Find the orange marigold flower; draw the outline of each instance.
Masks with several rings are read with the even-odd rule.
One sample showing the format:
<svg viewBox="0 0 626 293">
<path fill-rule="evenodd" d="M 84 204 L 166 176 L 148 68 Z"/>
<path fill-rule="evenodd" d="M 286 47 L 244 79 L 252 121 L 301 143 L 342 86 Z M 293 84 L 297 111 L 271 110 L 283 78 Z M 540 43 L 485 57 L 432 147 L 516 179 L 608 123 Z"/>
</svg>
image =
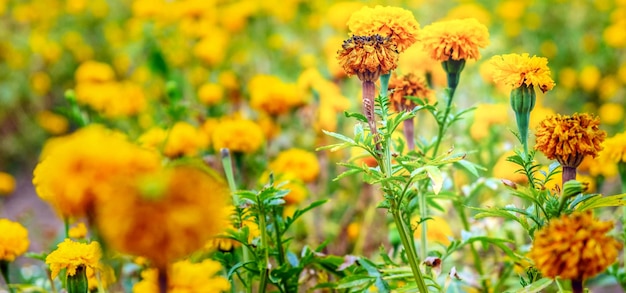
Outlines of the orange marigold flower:
<svg viewBox="0 0 626 293">
<path fill-rule="evenodd" d="M 603 271 L 610 265 L 615 262 L 622 246 L 616 239 L 607 235 L 613 228 L 613 222 L 595 220 L 591 212 L 582 213 L 578 212 L 570 215 L 565 215 L 558 219 L 551 220 L 548 225 L 535 233 L 533 245 L 529 255 L 543 276 L 551 278 L 559 277 L 563 279 L 582 280 L 592 277 Z"/>
<path fill-rule="evenodd" d="M 361 81 L 376 81 L 381 74 L 386 74 L 397 67 L 398 53 L 396 45 L 387 38 L 377 35 L 371 36 L 353 36 L 343 42 L 342 48 L 338 52 L 338 59 L 340 64 L 348 75 L 352 75 L 356 74 Z"/>
<path fill-rule="evenodd" d="M 420 39 L 425 49 L 430 55 L 434 59 L 442 62 L 450 60 L 467 60 L 471 59 L 476 60 L 480 58 L 479 47 L 483 48 L 489 45 L 489 34 L 487 28 L 482 24 L 472 17 L 465 19 L 460 19 L 445 21 L 439 21 L 425 27 L 421 32 Z"/>
<path fill-rule="evenodd" d="M 606 132 L 599 129 L 599 118 L 593 116 L 585 113 L 581 114 L 576 113 L 572 116 L 558 114 L 547 118 L 541 122 L 537 129 L 535 149 L 539 150 L 545 154 L 548 159 L 555 159 L 564 166 L 577 167 L 585 156 L 588 155 L 595 157 L 602 148 L 602 143 L 606 136 Z"/>
<path fill-rule="evenodd" d="M 524 84 L 530 87 L 535 86 L 539 87 L 544 93 L 553 88 L 555 84 L 551 77 L 551 71 L 547 65 L 548 61 L 545 57 L 529 57 L 528 53 L 522 54 L 510 54 L 498 55 L 491 58 L 490 63 L 493 67 L 492 76 L 494 82 L 507 86 L 511 86 L 513 88 L 517 88 Z"/>
<path fill-rule="evenodd" d="M 368 7 L 364 7 L 352 14 L 347 24 L 350 30 L 351 34 L 361 36 L 379 35 L 383 37 L 388 37 L 392 43 L 396 44 L 398 51 L 402 52 L 415 43 L 417 39 L 418 31 L 420 26 L 410 11 L 403 8 L 377 5 L 375 8 Z"/>
<path fill-rule="evenodd" d="M 411 73 L 401 76 L 393 75 L 390 80 L 388 88 L 391 92 L 390 96 L 391 104 L 396 110 L 405 110 L 410 111 L 417 105 L 413 100 L 406 98 L 407 96 L 424 99 L 428 102 L 434 99 L 434 93 L 428 86 L 425 79 L 413 73 Z"/>
</svg>

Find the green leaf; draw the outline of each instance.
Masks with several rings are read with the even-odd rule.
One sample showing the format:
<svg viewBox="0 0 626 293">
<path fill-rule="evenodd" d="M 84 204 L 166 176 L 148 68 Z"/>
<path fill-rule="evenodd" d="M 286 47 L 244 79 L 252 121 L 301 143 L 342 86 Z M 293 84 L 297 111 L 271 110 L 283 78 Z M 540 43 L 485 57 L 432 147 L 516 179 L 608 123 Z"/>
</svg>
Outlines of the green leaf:
<svg viewBox="0 0 626 293">
<path fill-rule="evenodd" d="M 581 203 L 575 210 L 582 211 L 604 207 L 626 206 L 626 193 L 622 194 L 607 196 L 600 196 L 594 197 L 588 200 Z"/>
<path fill-rule="evenodd" d="M 337 133 L 324 130 L 321 131 L 327 135 L 336 138 L 340 140 L 351 144 L 355 144 L 354 140 L 343 135 Z"/>
<path fill-rule="evenodd" d="M 479 169 L 483 171 L 486 171 L 487 169 L 481 166 L 468 161 L 464 159 L 453 163 L 459 165 L 476 177 L 479 177 L 478 170 Z"/>
<path fill-rule="evenodd" d="M 373 284 L 374 283 L 376 278 L 365 275 L 353 275 L 342 279 L 338 284 L 336 288 L 339 289 L 349 289 L 366 288 Z"/>
<path fill-rule="evenodd" d="M 285 221 L 285 225 L 284 229 L 286 232 L 290 226 L 294 222 L 301 216 L 310 210 L 319 206 L 327 202 L 329 200 L 325 199 L 324 200 L 320 200 L 313 202 L 307 207 L 303 209 L 299 209 L 295 211 L 292 217 L 288 217 Z"/>
<path fill-rule="evenodd" d="M 473 217 L 476 219 L 491 217 L 500 217 L 509 220 L 515 221 L 519 223 L 527 230 L 530 228 L 528 223 L 522 218 L 510 212 L 509 210 L 501 208 L 480 208 L 468 207 L 471 209 L 481 211 Z"/>
<path fill-rule="evenodd" d="M 362 122 L 368 123 L 366 122 L 368 122 L 366 117 L 362 114 L 361 113 L 353 112 L 344 111 L 344 116 L 348 118 L 353 117 Z"/>
<path fill-rule="evenodd" d="M 495 238 L 484 236 L 477 236 L 475 237 L 471 237 L 464 241 L 464 244 L 479 241 L 484 244 L 488 243 L 498 247 L 498 248 L 502 249 L 505 254 L 511 258 L 516 261 L 522 259 L 522 256 L 519 255 L 506 244 L 514 243 L 514 241 L 506 239 Z"/>
<path fill-rule="evenodd" d="M 552 284 L 554 280 L 546 278 L 544 278 L 531 284 L 516 292 L 521 293 L 535 293 L 542 292 L 542 290 L 546 288 Z"/>
<path fill-rule="evenodd" d="M 443 186 L 443 180 L 444 182 L 443 176 L 441 172 L 438 167 L 432 166 L 425 166 L 422 168 L 424 168 L 430 178 L 432 182 L 433 190 L 435 194 L 438 194 L 441 190 Z"/>
</svg>

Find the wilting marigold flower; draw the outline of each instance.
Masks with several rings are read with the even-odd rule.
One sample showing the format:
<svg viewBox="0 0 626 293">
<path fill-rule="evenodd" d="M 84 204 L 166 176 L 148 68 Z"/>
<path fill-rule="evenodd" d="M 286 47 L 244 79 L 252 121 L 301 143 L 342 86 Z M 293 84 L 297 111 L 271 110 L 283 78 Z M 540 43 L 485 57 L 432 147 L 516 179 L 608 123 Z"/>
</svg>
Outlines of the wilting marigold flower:
<svg viewBox="0 0 626 293">
<path fill-rule="evenodd" d="M 16 185 L 15 178 L 10 174 L 4 172 L 0 172 L 0 195 L 8 195 L 14 192 Z"/>
<path fill-rule="evenodd" d="M 543 120 L 537 128 L 535 148 L 545 154 L 548 159 L 555 159 L 564 166 L 577 167 L 585 156 L 589 155 L 596 157 L 599 151 L 602 150 L 602 143 L 606 136 L 606 132 L 599 129 L 599 119 L 590 115 L 585 113 L 581 114 L 576 113 L 572 116 L 562 115 L 558 114 Z"/>
<path fill-rule="evenodd" d="M 100 261 L 102 254 L 99 243 L 94 241 L 88 244 L 65 239 L 64 242 L 57 245 L 57 249 L 48 255 L 45 262 L 50 266 L 51 273 L 51 277 L 55 278 L 62 269 L 67 269 L 67 276 L 75 276 L 78 266 L 84 266 L 93 270 L 97 270 L 100 265 Z"/>
<path fill-rule="evenodd" d="M 317 157 L 312 153 L 302 149 L 293 148 L 281 152 L 270 164 L 269 169 L 278 174 L 290 173 L 305 182 L 311 182 L 315 180 L 319 174 L 320 168 Z"/>
<path fill-rule="evenodd" d="M 219 150 L 223 148 L 228 148 L 231 152 L 254 153 L 261 147 L 264 141 L 263 131 L 258 124 L 250 120 L 239 118 L 235 118 L 233 119 L 226 119 L 220 122 L 212 132 L 212 140 L 214 149 Z"/>
<path fill-rule="evenodd" d="M 230 284 L 227 279 L 219 275 L 222 268 L 220 263 L 209 258 L 198 263 L 193 263 L 188 260 L 179 261 L 173 264 L 168 274 L 168 292 L 184 293 L 205 292 L 230 292 Z M 142 280 L 133 286 L 133 293 L 159 293 L 158 273 L 156 269 L 146 269 L 141 274 Z"/>
<path fill-rule="evenodd" d="M 460 19 L 436 22 L 423 28 L 420 34 L 420 39 L 425 49 L 430 55 L 434 59 L 441 62 L 451 60 L 476 60 L 480 58 L 479 48 L 485 48 L 489 43 L 489 34 L 487 28 L 475 19 L 471 18 Z"/>
<path fill-rule="evenodd" d="M 366 36 L 379 35 L 385 38 L 389 38 L 390 41 L 396 45 L 398 51 L 402 52 L 412 45 L 416 42 L 419 28 L 419 24 L 415 19 L 412 13 L 408 10 L 399 7 L 383 6 L 378 5 L 372 8 L 366 6 L 352 14 L 347 24 L 352 35 L 361 36 Z"/>
<path fill-rule="evenodd" d="M 108 190 L 112 195 L 98 202 L 96 221 L 103 237 L 112 248 L 124 253 L 149 258 L 157 268 L 162 269 L 175 260 L 203 247 L 210 238 L 223 232 L 227 224 L 229 213 L 228 206 L 229 190 L 225 182 L 209 171 L 188 165 L 178 165 L 132 178 L 121 178 Z"/>
<path fill-rule="evenodd" d="M 0 219 L 0 236 L 0 261 L 5 261 L 9 262 L 13 261 L 27 250 L 29 246 L 28 231 L 20 223 L 5 219 Z"/>
<path fill-rule="evenodd" d="M 409 111 L 413 109 L 417 104 L 413 101 L 407 98 L 408 95 L 419 99 L 423 99 L 428 102 L 434 99 L 434 93 L 428 86 L 425 79 L 413 73 L 410 73 L 402 76 L 393 75 L 390 80 L 388 88 L 391 92 L 390 96 L 391 104 L 396 110 L 404 110 Z"/>
<path fill-rule="evenodd" d="M 155 169 L 160 166 L 160 159 L 158 155 L 133 144 L 126 140 L 123 134 L 107 129 L 100 125 L 90 125 L 72 134 L 52 139 L 47 142 L 42 152 L 40 161 L 34 171 L 33 183 L 39 196 L 48 203 L 64 218 L 72 216 L 81 217 L 92 211 L 96 196 L 106 195 L 102 191 L 106 190 L 110 179 L 119 176 L 126 176 Z"/>
<path fill-rule="evenodd" d="M 576 212 L 570 215 L 564 215 L 560 218 L 551 220 L 548 224 L 535 233 L 533 245 L 529 255 L 544 277 L 577 280 L 583 280 L 594 276 L 603 271 L 610 265 L 615 262 L 622 246 L 616 239 L 607 235 L 613 228 L 613 222 L 595 220 L 591 212 Z"/>
<path fill-rule="evenodd" d="M 348 75 L 357 75 L 361 81 L 376 81 L 381 74 L 386 74 L 397 67 L 398 52 L 395 44 L 389 41 L 389 39 L 378 35 L 370 36 L 353 36 L 343 42 L 342 47 L 338 52 L 338 59 L 340 64 Z"/>
<path fill-rule="evenodd" d="M 489 60 L 493 68 L 492 77 L 495 82 L 513 88 L 517 88 L 524 84 L 530 87 L 536 86 L 540 88 L 543 93 L 553 88 L 555 84 L 551 77 L 551 71 L 547 65 L 548 61 L 545 57 L 529 57 L 528 52 L 521 55 L 517 54 L 512 54 L 496 55 Z"/>
</svg>

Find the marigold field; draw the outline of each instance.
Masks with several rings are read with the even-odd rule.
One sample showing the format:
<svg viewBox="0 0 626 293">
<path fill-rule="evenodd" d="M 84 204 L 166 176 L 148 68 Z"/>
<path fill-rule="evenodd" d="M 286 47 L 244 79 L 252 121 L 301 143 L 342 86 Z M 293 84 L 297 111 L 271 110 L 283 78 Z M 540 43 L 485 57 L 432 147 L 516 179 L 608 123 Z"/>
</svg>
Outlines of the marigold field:
<svg viewBox="0 0 626 293">
<path fill-rule="evenodd" d="M 108 293 L 331 292 L 624 292 L 626 285 L 626 1 L 622 0 L 307 1 L 199 0 L 0 0 L 0 292 Z"/>
</svg>

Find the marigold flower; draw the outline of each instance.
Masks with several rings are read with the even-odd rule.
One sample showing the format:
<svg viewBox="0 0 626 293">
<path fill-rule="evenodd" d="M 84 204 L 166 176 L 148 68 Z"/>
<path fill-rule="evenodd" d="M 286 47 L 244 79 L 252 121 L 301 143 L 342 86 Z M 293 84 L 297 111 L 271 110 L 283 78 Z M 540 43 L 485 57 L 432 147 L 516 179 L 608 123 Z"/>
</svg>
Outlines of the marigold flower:
<svg viewBox="0 0 626 293">
<path fill-rule="evenodd" d="M 99 125 L 90 125 L 72 134 L 52 139 L 47 142 L 42 152 L 41 159 L 34 171 L 33 183 L 39 196 L 48 203 L 64 218 L 72 216 L 81 217 L 92 211 L 96 196 L 106 195 L 105 191 L 111 178 L 119 176 L 125 176 L 156 169 L 161 165 L 159 156 L 127 141 L 123 134 L 105 128 Z"/>
<path fill-rule="evenodd" d="M 14 191 L 16 187 L 16 183 L 15 179 L 11 174 L 3 172 L 0 172 L 0 195 L 9 195 L 14 192 Z"/>
<path fill-rule="evenodd" d="M 88 231 L 85 224 L 81 222 L 76 225 L 70 228 L 68 233 L 70 238 L 75 239 L 84 239 L 87 235 Z"/>
<path fill-rule="evenodd" d="M 527 52 L 522 54 L 507 54 L 494 56 L 489 60 L 493 68 L 492 77 L 495 83 L 499 83 L 512 88 L 517 88 L 524 84 L 530 87 L 537 86 L 544 93 L 553 88 L 555 84 L 551 77 L 551 71 L 547 65 L 548 61 L 545 57 L 530 57 Z"/>
<path fill-rule="evenodd" d="M 270 115 L 274 116 L 287 113 L 294 108 L 305 104 L 303 97 L 295 83 L 286 83 L 276 76 L 268 75 L 255 75 L 250 81 L 248 85 L 250 96 L 250 103 L 253 108 L 260 110 Z"/>
<path fill-rule="evenodd" d="M 507 111 L 507 105 L 502 103 L 496 104 L 479 104 L 474 112 L 474 120 L 470 127 L 470 136 L 476 141 L 480 141 L 488 136 L 490 127 L 493 125 L 503 125 L 508 121 L 509 117 Z"/>
<path fill-rule="evenodd" d="M 289 173 L 305 182 L 311 182 L 315 180 L 319 174 L 320 168 L 317 157 L 312 153 L 302 149 L 293 148 L 281 152 L 270 164 L 269 167 L 273 172 L 280 174 Z"/>
<path fill-rule="evenodd" d="M 465 19 L 460 19 L 436 22 L 423 28 L 420 33 L 420 39 L 425 49 L 433 59 L 442 62 L 450 60 L 476 60 L 480 58 L 480 53 L 478 49 L 486 47 L 489 43 L 489 34 L 487 28 L 482 24 L 472 17 Z"/>
<path fill-rule="evenodd" d="M 28 231 L 20 223 L 5 219 L 0 219 L 0 236 L 0 261 L 6 261 L 10 262 L 16 260 L 14 259 L 23 254 L 28 248 L 30 243 L 28 237 Z"/>
<path fill-rule="evenodd" d="M 606 136 L 606 132 L 599 129 L 599 119 L 590 115 L 585 113 L 581 114 L 577 113 L 571 116 L 557 114 L 542 121 L 537 129 L 535 148 L 545 154 L 548 159 L 555 159 L 564 166 L 577 167 L 586 155 L 590 155 L 596 157 L 599 151 L 602 150 L 602 143 Z"/>
<path fill-rule="evenodd" d="M 115 74 L 113 68 L 109 65 L 105 63 L 90 60 L 82 63 L 78 68 L 75 73 L 75 79 L 77 83 L 90 82 L 104 82 L 113 81 L 115 78 Z"/>
<path fill-rule="evenodd" d="M 217 104 L 221 102 L 224 96 L 224 88 L 220 84 L 212 83 L 205 83 L 199 88 L 198 93 L 198 99 L 204 104 L 209 106 Z"/>
<path fill-rule="evenodd" d="M 227 119 L 220 122 L 212 132 L 213 149 L 218 150 L 224 148 L 228 148 L 231 152 L 254 153 L 261 147 L 264 141 L 263 131 L 258 124 L 250 120 L 238 118 L 233 119 Z"/>
<path fill-rule="evenodd" d="M 348 75 L 357 75 L 361 81 L 376 81 L 381 74 L 386 74 L 397 67 L 398 52 L 395 44 L 388 39 L 379 35 L 374 35 L 370 36 L 353 36 L 343 42 L 342 48 L 338 52 L 338 59 L 340 64 Z"/>
<path fill-rule="evenodd" d="M 55 135 L 59 135 L 67 132 L 69 127 L 69 123 L 67 119 L 63 116 L 50 111 L 45 110 L 40 112 L 36 114 L 36 120 L 39 126 L 49 133 Z"/>
<path fill-rule="evenodd" d="M 112 195 L 99 201 L 95 220 L 103 237 L 112 248 L 124 253 L 149 258 L 157 268 L 162 269 L 175 260 L 203 247 L 210 238 L 223 232 L 227 224 L 229 214 L 227 203 L 229 196 L 229 189 L 224 181 L 208 171 L 187 165 L 178 165 L 132 178 L 122 178 L 108 190 Z"/>
<path fill-rule="evenodd" d="M 415 19 L 412 13 L 408 10 L 399 7 L 383 6 L 378 5 L 373 8 L 365 6 L 352 14 L 347 24 L 352 35 L 361 36 L 366 36 L 379 35 L 385 38 L 389 38 L 390 41 L 396 45 L 398 51 L 402 52 L 412 45 L 416 42 L 419 28 L 419 24 Z"/>
<path fill-rule="evenodd" d="M 597 158 L 604 162 L 616 164 L 617 163 L 622 163 L 626 162 L 626 132 L 622 132 L 606 139 L 603 144 L 603 150 L 599 154 Z"/>
<path fill-rule="evenodd" d="M 54 278 L 58 275 L 61 269 L 67 269 L 67 276 L 75 276 L 78 266 L 83 266 L 96 270 L 99 268 L 100 264 L 99 264 L 102 254 L 99 243 L 94 241 L 88 244 L 65 239 L 64 242 L 58 244 L 57 249 L 48 255 L 45 262 L 50 266 L 51 273 L 51 277 Z"/>
<path fill-rule="evenodd" d="M 179 261 L 173 264 L 168 275 L 168 292 L 184 293 L 205 292 L 230 292 L 230 284 L 227 279 L 219 275 L 222 268 L 220 263 L 209 258 L 198 263 L 193 263 L 189 260 Z M 159 293 L 158 273 L 156 269 L 146 269 L 141 274 L 142 280 L 133 286 L 133 293 Z"/>
<path fill-rule="evenodd" d="M 202 150 L 208 148 L 209 139 L 202 130 L 184 121 L 178 121 L 171 129 L 166 139 L 167 139 L 164 149 L 164 154 L 169 157 L 190 156 L 195 156 Z"/>
<path fill-rule="evenodd" d="M 413 73 L 409 73 L 409 74 L 398 76 L 396 74 L 392 75 L 388 88 L 391 92 L 390 98 L 391 104 L 397 111 L 402 110 L 411 111 L 416 105 L 416 103 L 405 97 L 409 96 L 421 99 L 424 99 L 428 102 L 434 100 L 434 93 L 428 86 L 425 79 Z"/>
<path fill-rule="evenodd" d="M 594 276 L 603 271 L 610 265 L 615 262 L 622 246 L 616 239 L 607 235 L 613 228 L 613 222 L 595 220 L 591 212 L 576 212 L 570 215 L 564 215 L 560 218 L 551 220 L 548 224 L 535 233 L 533 244 L 529 256 L 533 261 L 544 277 L 576 280 L 583 280 Z"/>
</svg>

